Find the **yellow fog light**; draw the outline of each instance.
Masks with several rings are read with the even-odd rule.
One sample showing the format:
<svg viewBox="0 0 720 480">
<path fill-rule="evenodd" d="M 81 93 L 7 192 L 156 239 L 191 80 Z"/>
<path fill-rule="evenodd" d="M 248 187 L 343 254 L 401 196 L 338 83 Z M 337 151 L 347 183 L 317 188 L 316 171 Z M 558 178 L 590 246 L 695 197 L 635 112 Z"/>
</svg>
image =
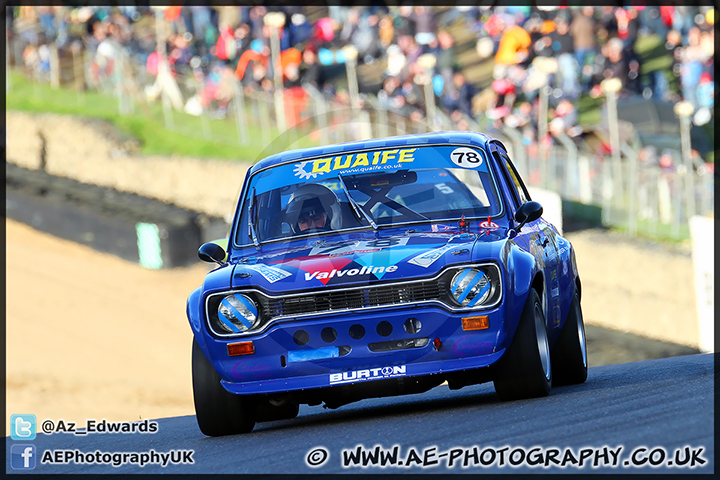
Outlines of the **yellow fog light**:
<svg viewBox="0 0 720 480">
<path fill-rule="evenodd" d="M 487 316 L 478 316 L 476 317 L 472 317 L 462 318 L 462 327 L 464 331 L 485 329 L 489 329 L 489 321 Z"/>
<path fill-rule="evenodd" d="M 243 342 L 239 343 L 227 344 L 228 352 L 229 356 L 233 356 L 253 354 L 255 353 L 253 342 Z"/>
</svg>

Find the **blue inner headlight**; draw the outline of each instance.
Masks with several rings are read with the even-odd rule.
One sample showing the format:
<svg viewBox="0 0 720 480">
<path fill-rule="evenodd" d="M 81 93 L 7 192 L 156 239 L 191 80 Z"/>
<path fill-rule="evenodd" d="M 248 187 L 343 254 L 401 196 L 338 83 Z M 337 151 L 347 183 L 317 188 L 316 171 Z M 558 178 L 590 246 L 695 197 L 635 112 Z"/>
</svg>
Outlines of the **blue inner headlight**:
<svg viewBox="0 0 720 480">
<path fill-rule="evenodd" d="M 492 285 L 487 274 L 481 270 L 476 268 L 466 268 L 456 273 L 452 280 L 450 289 L 452 297 L 463 307 L 470 307 L 482 305 L 491 295 Z"/>
<path fill-rule="evenodd" d="M 218 309 L 218 318 L 222 326 L 235 333 L 240 333 L 252 329 L 256 324 L 258 320 L 258 312 L 257 307 L 253 301 L 247 296 L 240 294 L 232 294 L 225 297 L 221 302 Z"/>
</svg>

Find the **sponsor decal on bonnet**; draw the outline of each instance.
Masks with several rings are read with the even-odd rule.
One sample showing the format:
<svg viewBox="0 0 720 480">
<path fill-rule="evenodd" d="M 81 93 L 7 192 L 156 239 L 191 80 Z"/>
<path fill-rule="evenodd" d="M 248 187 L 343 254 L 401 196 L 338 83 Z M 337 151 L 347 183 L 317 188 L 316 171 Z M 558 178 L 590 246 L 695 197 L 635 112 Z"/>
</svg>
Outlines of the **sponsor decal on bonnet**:
<svg viewBox="0 0 720 480">
<path fill-rule="evenodd" d="M 385 248 L 408 244 L 408 238 L 390 238 L 386 239 L 380 239 L 342 242 L 326 246 L 323 245 L 314 247 L 307 256 L 325 255 L 332 257 L 348 255 L 360 253 L 370 253 L 379 251 Z"/>
<path fill-rule="evenodd" d="M 456 247 L 459 245 L 453 245 L 449 243 L 444 246 L 425 252 L 411 259 L 406 263 L 417 265 L 422 267 L 427 268 L 445 253 L 451 249 Z"/>
<path fill-rule="evenodd" d="M 334 269 L 330 272 L 326 271 L 315 271 L 311 273 L 305 273 L 305 278 L 308 282 L 314 278 L 321 280 L 332 278 L 336 276 L 341 277 L 346 276 L 350 277 L 360 275 L 370 274 L 377 275 L 375 274 L 391 273 L 396 271 L 398 267 L 395 265 L 385 267 L 381 266 L 376 267 L 371 265 L 369 266 L 363 266 L 362 268 L 340 269 L 341 270 Z"/>
<path fill-rule="evenodd" d="M 251 269 L 261 274 L 269 283 L 273 283 L 283 279 L 287 277 L 291 276 L 291 273 L 276 267 L 270 267 L 265 265 L 259 264 L 254 265 L 246 265 L 245 268 Z"/>
</svg>

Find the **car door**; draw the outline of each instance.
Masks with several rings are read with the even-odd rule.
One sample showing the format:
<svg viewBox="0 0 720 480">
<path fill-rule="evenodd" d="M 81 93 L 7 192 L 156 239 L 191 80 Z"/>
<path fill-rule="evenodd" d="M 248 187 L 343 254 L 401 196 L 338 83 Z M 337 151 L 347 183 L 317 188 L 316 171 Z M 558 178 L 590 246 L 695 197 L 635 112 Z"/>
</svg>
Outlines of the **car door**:
<svg viewBox="0 0 720 480">
<path fill-rule="evenodd" d="M 555 228 L 543 218 L 535 220 L 526 224 L 516 238 L 516 243 L 534 255 L 538 260 L 544 273 L 545 285 L 542 296 L 548 332 L 560 326 L 561 316 L 560 301 L 558 249 Z M 491 147 L 491 151 L 499 167 L 510 194 L 510 210 L 513 217 L 520 206 L 531 199 L 526 187 L 522 181 L 507 153 L 501 145 L 493 143 Z"/>
</svg>

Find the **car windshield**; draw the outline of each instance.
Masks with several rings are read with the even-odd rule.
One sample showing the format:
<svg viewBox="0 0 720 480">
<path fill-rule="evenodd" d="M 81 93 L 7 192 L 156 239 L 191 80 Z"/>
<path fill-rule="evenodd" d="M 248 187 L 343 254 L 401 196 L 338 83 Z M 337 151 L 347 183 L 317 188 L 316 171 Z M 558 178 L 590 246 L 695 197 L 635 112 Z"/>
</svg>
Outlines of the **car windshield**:
<svg viewBox="0 0 720 480">
<path fill-rule="evenodd" d="M 484 218 L 498 214 L 501 208 L 496 188 L 483 151 L 467 147 L 439 146 L 349 153 L 325 159 L 317 159 L 274 166 L 254 174 L 246 190 L 236 237 L 236 245 L 246 245 L 279 239 L 361 228 L 377 229 L 387 225 L 420 222 L 456 221 L 461 218 Z"/>
</svg>

